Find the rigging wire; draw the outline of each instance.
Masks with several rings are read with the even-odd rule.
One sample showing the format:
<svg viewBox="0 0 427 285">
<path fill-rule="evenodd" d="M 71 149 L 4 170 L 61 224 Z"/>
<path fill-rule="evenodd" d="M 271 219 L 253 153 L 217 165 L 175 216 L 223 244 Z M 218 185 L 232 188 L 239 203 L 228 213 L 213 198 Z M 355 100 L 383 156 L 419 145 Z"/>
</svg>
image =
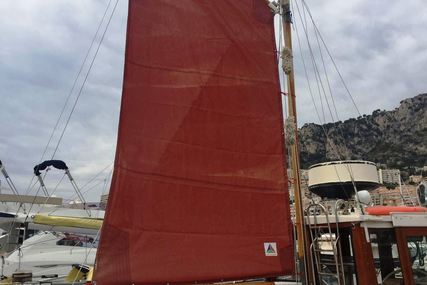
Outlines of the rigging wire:
<svg viewBox="0 0 427 285">
<path fill-rule="evenodd" d="M 362 117 L 361 113 L 355 101 L 353 96 L 348 87 L 328 47 L 320 31 L 320 30 L 316 24 L 308 6 L 307 2 L 305 0 L 301 0 L 309 16 L 313 26 L 317 39 L 319 47 L 320 45 L 319 38 L 322 43 L 332 63 L 334 68 L 338 75 L 342 84 L 352 103 L 358 115 L 363 118 L 367 125 L 370 125 L 372 128 L 384 133 L 380 130 L 379 130 L 376 124 L 368 119 L 368 116 Z M 344 142 L 345 138 L 343 131 L 343 129 L 339 126 L 337 126 L 338 131 L 341 135 Z M 334 105 L 335 111 L 337 116 L 337 120 L 340 120 L 336 108 L 335 103 L 336 102 L 332 101 Z M 332 91 L 330 94 L 332 99 L 333 100 Z M 353 180 L 353 187 L 355 187 Z M 351 172 L 351 169 L 348 170 Z M 356 197 L 357 200 L 357 194 Z M 352 173 L 351 174 L 352 177 Z"/>
<path fill-rule="evenodd" d="M 109 0 L 109 1 L 101 19 L 101 20 L 93 37 L 90 45 L 87 51 L 83 61 L 77 74 L 75 78 L 71 89 L 69 92 L 65 102 L 61 110 L 60 114 L 52 131 L 39 161 L 40 164 L 43 160 L 46 154 L 55 133 L 64 114 L 69 101 L 74 91 L 78 81 L 86 63 L 98 35 L 101 27 L 104 21 L 112 1 L 113 0 Z M 26 191 L 27 195 L 31 189 L 29 186 Z M 31 185 L 33 180 L 35 176 L 33 176 L 30 185 Z"/>
<path fill-rule="evenodd" d="M 326 68 L 325 61 L 323 57 L 323 54 L 319 39 L 321 37 L 320 32 L 312 17 L 310 17 L 316 39 L 323 68 L 326 80 L 330 98 L 332 105 L 336 118 L 335 119 L 329 103 L 328 97 L 326 93 L 323 82 L 321 80 L 320 82 L 327 105 L 332 122 L 341 120 L 340 119 L 336 106 L 329 79 L 328 74 Z M 344 130 L 337 125 L 337 131 L 343 141 L 345 141 L 345 137 L 343 131 Z M 302 0 L 303 3 L 305 3 L 302 8 L 304 12 L 304 17 L 306 20 L 306 14 L 309 13 L 308 9 L 308 5 Z M 318 74 L 317 78 L 321 79 L 320 73 L 318 68 L 316 64 L 315 68 L 315 72 Z M 309 27 L 305 26 L 303 31 L 307 32 L 308 28 Z M 343 157 L 350 159 L 347 154 L 346 156 L 344 153 Z M 298 13 L 300 12 L 298 2 L 297 4 Z M 323 41 L 325 49 L 327 49 L 326 43 Z M 312 53 L 312 49 L 310 49 L 311 56 L 314 57 Z M 331 140 L 331 143 L 335 144 L 336 143 Z M 331 58 L 333 56 L 330 54 Z M 354 104 L 354 99 L 353 102 Z"/>
<path fill-rule="evenodd" d="M 305 35 L 306 40 L 313 66 L 313 69 L 315 74 L 316 82 L 318 89 L 319 97 L 321 100 L 322 112 L 324 123 L 326 123 L 326 118 L 323 105 L 322 95 L 324 95 L 327 107 L 331 116 L 332 121 L 335 121 L 334 120 L 329 103 L 329 101 L 327 98 L 324 86 L 321 77 L 315 57 L 312 45 L 311 44 L 309 38 L 309 33 L 307 23 L 306 21 L 305 23 L 301 21 Z M 301 17 L 301 12 L 298 3 L 296 3 L 296 5 L 298 12 Z M 306 19 L 305 12 L 304 10 L 304 19 Z"/>
<path fill-rule="evenodd" d="M 298 25 L 295 21 L 294 25 L 296 32 L 297 36 L 297 40 L 301 58 L 302 63 L 305 75 L 308 88 L 311 99 L 317 116 L 321 124 L 320 125 L 323 130 L 325 134 L 325 136 L 327 136 L 327 132 L 325 128 L 321 122 L 322 122 L 320 113 L 318 107 L 314 98 L 313 91 L 311 86 L 310 79 L 307 67 L 306 62 L 304 59 L 302 47 L 302 43 L 300 38 L 300 34 L 298 26 Z M 298 10 L 301 22 L 302 22 L 302 18 L 299 9 Z M 295 2 L 296 6 L 297 5 L 299 3 Z"/>
<path fill-rule="evenodd" d="M 321 75 L 314 56 L 314 53 L 312 52 L 311 45 L 309 45 L 310 49 L 310 53 L 312 60 L 314 64 L 314 70 L 316 75 L 316 79 L 320 82 L 321 87 L 328 109 L 329 113 L 331 117 L 331 121 L 339 120 L 339 116 L 336 107 L 329 81 L 329 79 L 320 43 L 318 40 L 318 33 L 314 28 L 314 33 L 316 37 L 317 42 L 320 56 L 324 70 L 324 74 L 326 78 L 328 89 L 329 87 L 329 94 L 331 98 L 333 108 L 334 108 L 336 119 L 334 117 L 324 86 Z M 339 153 L 338 148 L 333 140 L 332 141 L 328 135 L 327 137 L 330 145 L 334 145 L 338 159 L 347 158 L 345 154 Z M 342 128 L 337 127 L 338 131 L 341 136 L 343 141 L 345 140 Z M 306 20 L 305 23 L 304 30 L 307 36 L 308 27 Z M 303 6 L 304 19 L 306 19 L 306 11 L 305 6 Z M 300 12 L 298 2 L 297 4 L 298 13 Z M 308 44 L 309 44 L 309 40 L 306 35 Z"/>
<path fill-rule="evenodd" d="M 112 18 L 116 10 L 118 4 L 118 0 L 116 2 L 109 17 L 104 30 L 101 37 L 96 50 L 86 74 L 83 82 L 80 88 L 74 104 L 68 117 L 66 123 L 52 155 L 51 159 L 53 159 L 58 149 L 71 118 L 89 75 L 99 51 L 102 43 L 104 39 Z M 112 0 L 110 0 L 104 13 L 99 25 L 93 38 L 90 46 L 81 67 L 77 76 L 74 82 L 72 89 L 69 94 L 53 131 L 46 146 L 41 159 L 42 160 L 47 151 L 48 148 L 56 129 L 63 114 L 64 110 L 75 87 L 78 79 L 90 53 L 90 52 L 104 20 L 108 10 L 111 5 Z M 32 208 L 42 186 L 39 186 L 35 194 L 29 210 L 27 212 L 24 223 L 28 220 L 29 215 Z M 19 206 L 15 214 L 15 217 L 11 224 L 8 232 L 10 233 L 16 222 L 16 218 L 17 218 L 22 206 Z M 34 174 L 27 188 L 26 193 L 27 195 L 33 188 L 37 182 L 33 183 L 35 176 Z"/>
<path fill-rule="evenodd" d="M 106 195 L 105 194 L 107 190 L 108 182 L 110 181 L 111 184 L 112 175 L 114 168 L 115 167 L 112 167 L 108 175 L 105 177 L 104 182 L 104 186 L 102 191 L 102 195 Z"/>
<path fill-rule="evenodd" d="M 104 184 L 104 180 L 101 180 L 99 181 L 84 191 L 83 190 L 82 194 L 86 194 L 91 191 L 91 190 L 96 188 L 98 186 L 102 184 Z"/>
<path fill-rule="evenodd" d="M 334 67 L 334 68 L 338 75 L 342 84 L 352 103 L 359 117 L 365 118 L 364 119 L 366 123 L 366 124 L 371 126 L 382 133 L 384 132 L 378 129 L 376 124 L 375 123 L 368 120 L 368 116 L 364 117 L 362 115 L 355 101 L 353 96 L 348 87 L 332 55 L 320 31 L 320 30 L 316 24 L 308 6 L 308 5 L 305 0 L 301 0 L 303 4 L 304 7 L 306 7 L 307 12 L 311 20 L 313 27 L 314 28 L 328 55 Z M 343 139 L 345 139 L 345 138 L 342 132 L 342 129 L 340 129 Z"/>
<path fill-rule="evenodd" d="M 96 59 L 104 39 L 110 23 L 113 16 L 117 7 L 118 0 L 116 2 L 109 17 L 101 37 L 94 55 L 91 61 L 83 81 L 68 117 L 65 125 L 62 131 L 57 143 L 54 151 L 51 157 L 52 160 L 57 153 L 60 144 L 64 136 L 66 130 L 80 98 L 82 94 L 83 89 Z M 105 18 L 106 13 L 111 3 L 109 1 L 107 8 L 101 21 L 96 32 L 94 39 L 95 39 L 103 22 Z M 91 48 L 92 46 L 94 44 L 91 44 Z M 89 50 L 87 54 L 89 54 Z"/>
<path fill-rule="evenodd" d="M 104 39 L 112 18 L 115 12 L 119 0 L 116 0 L 116 2 L 110 15 L 108 21 L 101 37 L 94 55 L 88 69 L 78 93 L 67 120 L 59 139 L 56 146 L 51 158 L 53 159 L 57 152 L 60 144 L 62 140 L 69 123 L 74 112 L 78 102 L 81 96 L 89 75 L 91 71 L 100 49 L 102 43 Z"/>
<path fill-rule="evenodd" d="M 336 71 L 339 76 L 340 80 L 344 87 L 347 93 L 350 98 L 352 103 L 356 110 L 359 116 L 361 116 L 361 114 L 352 94 L 349 89 L 337 65 L 328 47 L 327 46 L 321 33 L 314 21 L 313 17 L 309 8 L 305 0 L 301 0 L 302 4 L 306 7 L 307 12 L 312 22 L 314 27 L 318 34 L 320 39 L 322 42 L 328 55 L 331 60 Z"/>
<path fill-rule="evenodd" d="M 88 186 L 91 182 L 92 182 L 106 170 L 110 168 L 112 165 L 112 163 L 109 164 L 101 170 L 87 182 L 81 187 L 80 188 L 81 190 Z"/>
<path fill-rule="evenodd" d="M 294 23 L 295 28 L 297 36 L 298 45 L 302 62 L 303 64 L 305 74 L 307 83 L 309 89 L 309 93 L 319 121 L 321 121 L 320 114 L 318 108 L 314 99 L 314 96 L 312 91 L 309 77 L 302 50 L 302 46 L 299 34 L 298 26 L 297 23 Z M 326 143 L 330 145 L 331 149 L 335 152 L 338 157 L 342 157 L 341 156 L 339 152 L 331 142 L 329 138 L 328 132 L 326 130 L 323 124 L 319 124 L 326 138 Z M 300 20 L 302 23 L 302 18 L 300 13 Z M 334 167 L 336 172 L 338 172 L 337 171 L 336 167 Z M 293 5 L 292 8 L 294 10 Z M 339 174 L 338 177 L 340 179 Z M 298 5 L 298 3 L 295 4 Z"/>
<path fill-rule="evenodd" d="M 79 189 L 82 190 L 89 186 L 89 184 L 93 182 L 97 178 L 108 169 L 111 167 L 112 167 L 112 163 L 109 164 L 96 174 Z M 86 194 L 87 193 L 94 188 L 102 183 L 105 183 L 104 180 L 100 180 L 102 181 L 99 181 L 90 187 L 85 191 L 82 191 L 82 194 Z M 77 197 L 77 194 L 73 194 L 75 195 L 70 198 L 73 200 Z M 108 172 L 111 173 L 111 172 L 112 171 Z"/>
<path fill-rule="evenodd" d="M 321 120 L 320 114 L 314 98 L 313 92 L 312 91 L 309 77 L 303 54 L 301 40 L 300 41 L 299 31 L 297 23 L 295 23 L 295 28 L 297 32 L 297 39 L 300 53 L 306 78 L 307 83 L 309 88 L 309 93 L 319 121 L 321 122 Z M 340 160 L 342 157 L 340 153 L 336 147 L 332 142 L 324 125 L 321 123 L 320 126 L 326 138 L 326 142 L 331 146 L 331 148 L 335 153 L 338 157 Z M 299 16 L 300 16 L 300 20 L 303 26 L 304 26 L 304 24 L 302 20 L 303 18 L 297 2 L 295 2 Z M 305 36 L 306 34 L 307 45 L 309 45 L 309 40 L 307 36 L 306 29 L 307 28 L 304 28 Z M 311 48 L 309 48 L 310 50 L 310 55 L 313 56 L 313 54 Z M 316 79 L 318 78 L 317 76 Z"/>
<path fill-rule="evenodd" d="M 34 246 L 34 245 L 38 245 L 48 243 L 52 241 L 58 240 L 56 236 L 55 238 L 49 239 L 44 240 L 30 243 L 25 245 L 20 246 L 20 249 L 23 249 Z M 17 249 L 15 251 L 19 249 L 17 247 Z"/>
<path fill-rule="evenodd" d="M 315 109 L 316 114 L 320 122 L 320 114 L 317 107 L 316 102 L 315 102 L 313 93 L 306 65 L 303 54 L 302 50 L 302 46 L 299 34 L 298 27 L 297 23 L 295 22 L 293 26 L 294 26 L 296 32 L 298 45 L 301 58 L 303 67 L 305 74 L 307 84 L 310 96 L 311 96 L 312 102 Z"/>
<path fill-rule="evenodd" d="M 319 36 L 317 32 L 315 32 L 316 40 L 318 45 L 319 51 L 321 58 L 323 69 L 323 70 L 326 80 L 329 93 L 333 106 L 333 108 L 335 112 L 336 120 L 340 121 L 340 120 L 335 102 L 331 86 L 324 59 L 322 49 L 320 45 Z"/>
<path fill-rule="evenodd" d="M 90 249 L 86 251 L 85 258 L 83 263 L 86 264 L 89 256 L 91 252 L 95 246 L 94 246 L 97 241 L 99 241 L 101 229 L 102 228 L 98 229 L 97 233 L 94 239 L 93 240 L 93 246 L 89 248 Z M 75 276 L 74 281 L 73 279 L 72 285 L 73 285 L 77 282 L 77 277 L 81 271 L 82 269 L 82 267 L 80 267 L 80 268 Z"/>
<path fill-rule="evenodd" d="M 60 136 L 58 140 L 55 148 L 51 158 L 52 159 L 54 158 L 59 148 L 61 142 L 64 136 L 66 130 L 79 100 L 81 96 L 89 75 L 92 69 L 94 63 L 96 59 L 101 46 L 104 39 L 110 23 L 113 16 L 117 7 L 118 1 L 117 0 L 109 17 L 106 25 L 101 37 L 94 55 L 92 59 L 76 98 L 70 112 Z M 105 16 L 112 1 L 110 0 L 105 11 L 101 21 L 96 32 L 84 61 L 77 77 L 76 76 L 75 84 L 83 68 L 83 65 L 86 63 L 88 56 L 98 34 L 103 22 L 104 22 Z M 74 83 L 72 90 L 70 96 L 75 87 Z M 34 175 L 33 178 L 34 180 Z"/>
<path fill-rule="evenodd" d="M 46 197 L 45 202 L 38 210 L 37 213 L 40 213 L 41 211 L 41 210 L 45 209 L 46 206 L 49 199 L 54 196 L 59 186 L 62 182 L 66 175 L 66 173 L 65 172 L 55 187 L 53 191 L 52 191 L 48 197 Z M 27 218 L 29 214 L 28 212 L 27 216 Z M 31 211 L 31 208 L 30 209 Z"/>
<path fill-rule="evenodd" d="M 308 86 L 310 96 L 317 116 L 320 122 L 321 122 L 321 117 L 318 108 L 316 104 L 311 86 L 306 64 L 304 58 L 302 49 L 302 45 L 299 33 L 298 24 L 294 23 L 295 28 L 297 36 L 297 39 L 299 50 L 304 71 L 306 77 L 306 81 Z M 341 155 L 335 145 L 332 145 L 327 131 L 324 125 L 320 123 L 320 126 L 326 138 L 327 143 L 329 144 L 331 148 L 340 159 L 341 159 Z M 300 12 L 299 7 L 297 2 L 295 2 L 300 18 L 302 25 L 305 25 L 302 21 L 302 17 Z M 309 43 L 309 39 L 307 38 L 308 43 Z"/>
<path fill-rule="evenodd" d="M 104 39 L 110 23 L 113 16 L 117 7 L 118 3 L 119 0 L 116 0 L 116 2 L 110 15 L 109 16 L 108 21 L 103 32 L 94 55 L 92 59 L 89 67 L 87 71 L 83 82 L 80 88 L 77 96 L 75 100 L 72 108 L 68 117 L 65 125 L 56 146 L 51 158 L 52 159 L 53 159 L 58 149 L 67 128 L 76 107 L 79 99 L 82 94 L 83 89 L 90 73 L 99 51 L 102 43 Z M 25 222 L 26 222 L 30 214 L 30 212 L 28 212 L 27 217 L 26 215 Z M 31 209 L 34 203 L 33 202 L 30 208 Z M 53 193 L 48 197 L 49 199 Z"/>
<path fill-rule="evenodd" d="M 326 117 L 324 109 L 323 99 L 322 97 L 319 83 L 318 72 L 316 72 L 316 67 L 314 55 L 312 53 L 309 37 L 308 32 L 306 27 L 308 27 L 307 20 L 307 16 L 304 10 L 303 11 L 303 17 L 300 12 L 298 4 L 296 1 L 296 3 L 300 17 L 301 24 L 303 28 L 306 35 L 306 39 L 309 49 L 311 57 L 310 57 L 313 68 L 315 75 L 317 89 L 320 101 L 320 104 L 322 113 L 323 121 L 319 119 L 320 123 L 326 123 Z M 303 19 L 305 20 L 303 22 L 302 18 Z"/>
<path fill-rule="evenodd" d="M 331 149 L 337 156 L 342 161 L 342 155 L 337 147 L 330 138 L 323 124 L 320 125 L 324 133 L 326 138 L 326 143 L 330 145 Z M 302 20 L 302 16 L 299 7 L 298 3 L 296 2 L 297 11 L 298 11 L 305 35 L 307 40 L 307 44 L 309 48 L 310 54 L 315 64 L 314 55 L 310 43 L 308 36 L 307 28 Z M 363 210 L 360 206 L 357 193 L 357 189 L 355 185 L 353 172 L 350 166 L 346 165 L 346 168 L 350 176 L 354 191 L 355 191 L 355 199 L 358 206 L 363 212 Z M 297 33 L 301 56 L 303 58 L 302 48 L 298 33 Z M 320 117 L 315 104 L 314 99 L 314 95 L 310 94 L 317 113 L 320 121 Z M 319 74 L 319 76 L 316 76 L 316 80 L 320 80 L 320 74 L 316 65 L 314 71 Z M 334 166 L 335 171 L 339 180 L 341 181 L 337 168 Z M 333 116 L 329 104 L 327 105 L 333 121 Z M 326 101 L 328 102 L 326 95 L 324 92 Z M 305 70 L 306 76 L 308 71 Z M 323 92 L 324 91 L 323 84 L 322 85 Z M 302 65 L 306 68 L 305 64 Z M 342 135 L 342 129 L 341 132 Z"/>
<path fill-rule="evenodd" d="M 82 195 L 86 194 L 97 187 L 98 186 L 104 183 L 104 180 L 101 180 L 99 181 L 84 191 L 82 191 Z M 71 196 L 70 200 L 73 201 L 75 201 L 76 197 L 77 198 L 79 197 L 75 194 L 76 195 Z M 88 204 L 87 202 L 86 204 Z"/>
<path fill-rule="evenodd" d="M 324 125 L 320 124 L 321 127 L 324 133 L 328 143 L 338 159 L 342 160 L 344 158 L 348 158 L 344 154 L 339 151 L 336 145 L 329 136 L 327 131 Z M 301 42 L 299 39 L 299 34 L 297 33 L 299 48 L 300 46 L 300 52 L 308 84 L 309 84 L 308 74 L 305 63 L 301 46 Z M 334 121 L 334 117 L 327 97 L 325 89 L 322 87 L 324 94 L 326 100 L 327 100 L 328 104 L 327 103 L 328 108 L 332 121 Z M 309 89 L 311 98 L 317 115 L 320 122 L 320 116 L 315 103 L 313 95 L 311 91 L 310 84 Z M 332 91 L 328 94 L 330 94 L 337 120 L 339 120 L 339 117 L 333 97 Z M 322 60 L 322 64 L 324 68 L 325 76 L 327 78 L 329 78 L 327 74 L 326 67 L 322 56 L 321 55 Z M 338 132 L 339 132 L 344 142 L 345 139 L 342 128 L 338 128 Z M 318 68 L 316 66 L 315 71 L 320 75 L 316 76 L 316 80 L 317 79 L 321 78 L 320 73 Z M 302 18 L 298 3 L 296 3 L 297 10 L 301 18 Z M 310 54 L 313 59 L 314 54 L 312 53 L 312 49 L 310 49 Z M 304 27 L 304 31 L 307 35 L 306 30 L 307 32 L 307 27 Z M 307 44 L 309 44 L 309 40 L 306 35 L 307 40 Z M 329 80 L 327 80 L 329 88 L 330 86 Z M 319 46 L 320 54 L 322 54 L 320 48 Z M 304 24 L 301 19 L 302 24 Z M 322 86 L 323 87 L 323 83 Z"/>
</svg>

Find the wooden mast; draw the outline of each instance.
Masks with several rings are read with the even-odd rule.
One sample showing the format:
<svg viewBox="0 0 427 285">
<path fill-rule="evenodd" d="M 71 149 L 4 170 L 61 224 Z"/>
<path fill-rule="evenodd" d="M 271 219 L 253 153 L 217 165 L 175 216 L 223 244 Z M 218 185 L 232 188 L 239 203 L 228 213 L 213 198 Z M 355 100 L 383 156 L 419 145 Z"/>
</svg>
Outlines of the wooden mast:
<svg viewBox="0 0 427 285">
<path fill-rule="evenodd" d="M 287 84 L 288 92 L 287 96 L 288 100 L 288 111 L 289 115 L 286 121 L 287 126 L 286 130 L 290 131 L 287 135 L 291 137 L 288 141 L 289 142 L 288 146 L 290 149 L 290 157 L 293 181 L 295 211 L 296 215 L 295 222 L 297 233 L 297 250 L 301 276 L 307 281 L 306 265 L 307 263 L 306 255 L 305 236 L 304 215 L 301 191 L 299 151 L 296 104 L 294 73 L 292 57 L 292 46 L 291 29 L 292 17 L 289 0 L 280 0 L 282 16 L 281 18 L 284 32 L 284 38 L 285 46 L 281 55 L 283 62 L 282 66 L 287 77 Z"/>
</svg>

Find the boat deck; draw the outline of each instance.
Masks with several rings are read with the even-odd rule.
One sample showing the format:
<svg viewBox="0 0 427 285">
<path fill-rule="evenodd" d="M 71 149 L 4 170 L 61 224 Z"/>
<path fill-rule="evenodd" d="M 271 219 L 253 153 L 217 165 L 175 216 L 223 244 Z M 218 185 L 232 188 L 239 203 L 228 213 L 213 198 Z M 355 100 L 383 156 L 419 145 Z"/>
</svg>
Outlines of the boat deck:
<svg viewBox="0 0 427 285">
<path fill-rule="evenodd" d="M 358 213 L 353 213 L 346 215 L 341 215 L 335 216 L 334 214 L 326 215 L 316 215 L 318 216 L 311 215 L 305 217 L 306 223 L 313 224 L 317 223 L 319 225 L 327 225 L 328 221 L 332 227 L 336 227 L 337 220 L 339 225 L 354 223 L 358 223 L 363 226 L 375 228 L 383 228 L 406 227 L 427 227 L 427 213 L 413 213 L 392 213 L 389 215 L 383 215 L 379 216 L 375 215 L 370 215 Z"/>
</svg>

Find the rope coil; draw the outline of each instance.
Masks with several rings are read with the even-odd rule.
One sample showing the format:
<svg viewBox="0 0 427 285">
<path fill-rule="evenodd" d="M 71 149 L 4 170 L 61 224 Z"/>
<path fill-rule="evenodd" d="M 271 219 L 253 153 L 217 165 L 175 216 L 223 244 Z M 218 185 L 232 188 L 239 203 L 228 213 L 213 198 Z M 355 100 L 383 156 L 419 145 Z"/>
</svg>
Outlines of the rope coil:
<svg viewBox="0 0 427 285">
<path fill-rule="evenodd" d="M 288 147 L 294 145 L 296 142 L 296 128 L 295 117 L 291 116 L 285 120 L 285 140 Z"/>
<path fill-rule="evenodd" d="M 282 68 L 286 75 L 289 75 L 291 72 L 293 68 L 293 58 L 292 51 L 290 48 L 284 47 L 281 52 L 280 59 L 281 57 L 282 63 Z"/>
</svg>

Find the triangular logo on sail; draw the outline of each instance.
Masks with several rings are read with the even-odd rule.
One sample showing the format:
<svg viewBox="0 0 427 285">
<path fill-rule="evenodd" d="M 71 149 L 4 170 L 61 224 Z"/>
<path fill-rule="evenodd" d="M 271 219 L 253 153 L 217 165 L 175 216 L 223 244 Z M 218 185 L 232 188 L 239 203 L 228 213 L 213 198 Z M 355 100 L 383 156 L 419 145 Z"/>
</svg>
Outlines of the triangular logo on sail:
<svg viewBox="0 0 427 285">
<path fill-rule="evenodd" d="M 268 242 L 264 243 L 264 250 L 265 256 L 278 256 L 277 247 L 277 246 L 276 242 Z"/>
</svg>

